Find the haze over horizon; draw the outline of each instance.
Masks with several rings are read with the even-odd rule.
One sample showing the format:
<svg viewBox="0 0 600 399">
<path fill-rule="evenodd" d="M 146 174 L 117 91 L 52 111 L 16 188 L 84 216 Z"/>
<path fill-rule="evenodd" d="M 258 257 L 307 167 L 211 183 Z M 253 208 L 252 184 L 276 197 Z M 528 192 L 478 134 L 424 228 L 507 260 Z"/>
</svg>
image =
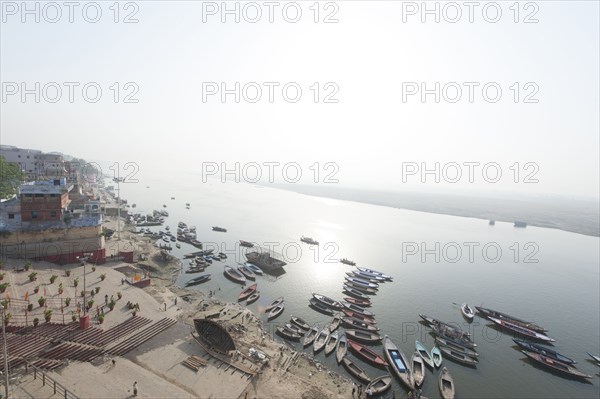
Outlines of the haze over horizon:
<svg viewBox="0 0 600 399">
<path fill-rule="evenodd" d="M 228 165 L 273 162 L 300 164 L 303 174 L 302 184 L 314 184 L 314 163 L 319 162 L 319 185 L 332 170 L 339 187 L 472 194 L 556 195 L 597 199 L 600 195 L 599 120 L 599 6 L 597 2 L 538 2 L 537 23 L 522 23 L 531 10 L 522 8 L 517 24 L 512 10 L 502 3 L 502 19 L 490 24 L 476 11 L 474 22 L 420 21 L 421 14 L 408 15 L 401 2 L 357 2 L 335 2 L 337 9 L 321 6 L 317 24 L 309 3 L 302 3 L 302 18 L 296 23 L 289 23 L 276 11 L 273 21 L 248 22 L 242 17 L 237 24 L 230 14 L 222 24 L 220 11 L 213 15 L 202 2 L 138 2 L 138 10 L 120 9 L 119 20 L 132 13 L 137 23 L 115 23 L 110 5 L 102 3 L 102 18 L 96 23 L 86 22 L 78 12 L 70 24 L 64 15 L 58 23 L 35 22 L 30 15 L 23 24 L 20 13 L 13 15 L 4 8 L 0 34 L 2 95 L 1 144 L 59 152 L 106 164 L 136 162 L 141 173 L 201 173 L 208 162 Z M 434 182 L 431 175 L 403 174 L 407 167 L 426 163 L 430 169 L 436 164 L 496 163 L 502 170 L 502 180 L 491 184 L 478 172 L 471 183 L 464 173 L 459 183 Z M 224 82 L 229 90 L 237 83 L 257 82 L 264 94 L 256 104 L 247 101 L 250 92 L 237 103 L 230 94 L 223 103 L 219 95 L 207 96 L 205 91 Z M 433 97 L 407 96 L 407 90 L 418 88 L 423 81 L 428 89 L 454 81 L 464 90 L 460 102 L 449 102 L 454 86 L 436 103 Z M 59 82 L 64 94 L 57 103 L 48 102 L 49 91 L 36 103 L 33 95 L 9 94 L 24 82 L 29 90 L 37 83 Z M 102 87 L 102 98 L 96 103 L 84 101 L 80 87 L 92 81 Z M 303 89 L 301 98 L 296 104 L 282 99 L 281 86 L 294 81 Z M 491 82 L 503 90 L 498 102 L 483 100 L 481 87 Z M 264 82 L 278 82 L 274 103 L 269 103 Z M 78 82 L 74 102 L 69 102 L 64 82 Z M 468 101 L 466 82 L 478 82 L 473 103 Z M 135 83 L 137 103 L 124 103 L 125 96 L 135 91 L 127 83 Z M 113 100 L 115 81 L 119 89 L 119 102 Z M 314 82 L 318 82 L 318 103 L 314 103 Z M 322 23 L 330 14 L 338 23 Z M 327 94 L 339 102 L 325 103 Z M 523 183 L 529 175 L 539 182 Z M 516 81 L 520 100 L 514 100 Z M 524 103 L 526 96 L 539 102 Z M 335 169 L 325 169 L 327 163 L 335 164 Z M 277 182 L 287 182 L 279 173 Z M 519 173 L 515 183 L 515 162 Z"/>
</svg>

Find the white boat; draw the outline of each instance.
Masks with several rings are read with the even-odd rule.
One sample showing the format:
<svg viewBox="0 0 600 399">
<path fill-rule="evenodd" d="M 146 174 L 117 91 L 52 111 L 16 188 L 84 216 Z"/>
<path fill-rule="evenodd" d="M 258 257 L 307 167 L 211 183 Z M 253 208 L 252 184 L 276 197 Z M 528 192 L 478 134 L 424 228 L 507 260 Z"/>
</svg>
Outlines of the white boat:
<svg viewBox="0 0 600 399">
<path fill-rule="evenodd" d="M 469 320 L 473 320 L 475 313 L 471 307 L 466 303 L 463 303 L 461 306 L 461 311 L 464 317 L 468 319 Z"/>
<path fill-rule="evenodd" d="M 412 370 L 415 386 L 419 387 L 422 386 L 425 376 L 425 367 L 423 359 L 420 355 L 416 350 L 411 359 Z"/>
</svg>

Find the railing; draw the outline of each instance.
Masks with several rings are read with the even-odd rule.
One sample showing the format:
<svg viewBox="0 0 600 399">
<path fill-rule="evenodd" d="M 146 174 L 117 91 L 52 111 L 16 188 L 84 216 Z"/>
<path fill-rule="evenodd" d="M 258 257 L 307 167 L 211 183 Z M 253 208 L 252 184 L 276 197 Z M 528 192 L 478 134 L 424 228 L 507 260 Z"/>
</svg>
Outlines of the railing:
<svg viewBox="0 0 600 399">
<path fill-rule="evenodd" d="M 73 393 L 68 391 L 66 387 L 59 383 L 43 371 L 39 369 L 31 364 L 26 362 L 25 365 L 25 372 L 28 373 L 33 370 L 34 379 L 41 378 L 43 387 L 44 385 L 45 387 L 47 383 L 52 386 L 55 396 L 57 393 L 66 399 L 79 399 Z"/>
</svg>

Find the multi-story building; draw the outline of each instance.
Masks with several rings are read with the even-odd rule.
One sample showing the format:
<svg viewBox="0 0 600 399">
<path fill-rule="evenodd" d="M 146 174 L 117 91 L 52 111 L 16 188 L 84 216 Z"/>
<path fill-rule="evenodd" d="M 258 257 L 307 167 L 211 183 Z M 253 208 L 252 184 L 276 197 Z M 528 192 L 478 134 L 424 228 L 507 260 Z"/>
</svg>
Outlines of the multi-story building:
<svg viewBox="0 0 600 399">
<path fill-rule="evenodd" d="M 42 170 L 44 163 L 42 151 L 29 149 L 23 149 L 7 145 L 0 145 L 0 153 L 4 158 L 6 162 L 18 164 L 24 173 L 31 177 L 38 176 Z"/>
<path fill-rule="evenodd" d="M 68 186 L 65 177 L 44 182 L 34 182 L 27 184 L 21 185 L 19 189 L 19 194 L 21 209 L 21 221 L 24 222 L 62 221 L 69 204 L 69 192 L 73 186 Z"/>
</svg>

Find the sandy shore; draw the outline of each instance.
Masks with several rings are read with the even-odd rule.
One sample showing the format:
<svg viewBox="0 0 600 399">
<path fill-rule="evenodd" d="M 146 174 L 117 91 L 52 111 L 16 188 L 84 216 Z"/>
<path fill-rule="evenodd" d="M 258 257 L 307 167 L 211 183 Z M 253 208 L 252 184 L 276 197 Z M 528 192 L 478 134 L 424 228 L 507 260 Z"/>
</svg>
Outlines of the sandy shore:
<svg viewBox="0 0 600 399">
<path fill-rule="evenodd" d="M 328 370 L 305 355 L 291 350 L 285 345 L 275 341 L 263 328 L 259 317 L 238 304 L 227 304 L 214 297 L 210 298 L 203 292 L 178 288 L 173 282 L 181 267 L 178 259 L 163 260 L 158 249 L 146 238 L 136 235 L 122 225 L 121 238 L 117 247 L 115 239 L 107 241 L 108 255 L 129 245 L 149 254 L 148 259 L 134 266 L 150 271 L 152 286 L 142 289 L 122 283 L 124 269 L 129 276 L 134 272 L 123 263 L 113 262 L 97 266 L 94 272 L 90 264 L 86 266 L 86 287 L 88 291 L 101 287 L 90 312 L 95 316 L 96 306 L 104 302 L 105 296 L 115 298 L 120 291 L 122 298 L 112 312 L 107 310 L 102 325 L 93 319 L 93 327 L 107 329 L 133 317 L 126 302 L 138 303 L 140 308 L 139 316 L 155 321 L 166 317 L 179 321 L 176 325 L 142 344 L 122 357 L 103 356 L 86 363 L 74 361 L 47 374 L 80 398 L 124 398 L 132 396 L 133 382 L 138 381 L 139 397 L 174 398 L 351 398 L 352 383 L 348 379 Z M 45 294 L 54 307 L 62 302 L 63 308 L 54 308 L 52 321 L 60 322 L 64 316 L 69 323 L 72 312 L 77 310 L 76 299 L 67 307 L 61 299 L 68 297 L 77 298 L 83 286 L 84 267 L 77 265 L 59 266 L 45 262 L 34 262 L 29 272 L 16 272 L 25 262 L 21 260 L 9 260 L 4 264 L 5 280 L 11 282 L 6 294 L 12 298 L 24 298 L 26 291 L 35 308 L 27 317 L 38 317 L 43 324 L 43 308 L 37 306 L 38 297 Z M 239 363 L 243 367 L 260 368 L 247 357 L 250 348 L 256 348 L 268 355 L 269 361 L 254 378 L 234 369 L 207 355 L 192 335 L 194 318 L 199 318 L 220 312 L 218 320 L 226 326 L 239 329 L 242 323 L 246 332 L 232 334 L 241 353 Z M 11 390 L 15 397 L 55 398 L 52 389 L 43 386 L 29 374 L 15 376 Z M 198 356 L 208 360 L 208 364 L 195 371 L 181 364 L 191 356 Z M 27 276 L 32 271 L 39 273 L 37 282 L 30 282 Z M 105 226 L 116 230 L 116 218 L 110 218 Z M 58 276 L 53 285 L 48 282 L 53 274 Z M 35 285 L 41 285 L 38 294 L 32 293 Z M 79 278 L 79 287 L 72 286 L 74 278 Z M 63 283 L 63 293 L 59 295 L 58 286 Z M 15 322 L 20 309 L 14 308 Z M 71 270 L 69 278 L 65 275 L 65 270 Z M 15 369 L 11 373 L 19 374 Z"/>
</svg>

